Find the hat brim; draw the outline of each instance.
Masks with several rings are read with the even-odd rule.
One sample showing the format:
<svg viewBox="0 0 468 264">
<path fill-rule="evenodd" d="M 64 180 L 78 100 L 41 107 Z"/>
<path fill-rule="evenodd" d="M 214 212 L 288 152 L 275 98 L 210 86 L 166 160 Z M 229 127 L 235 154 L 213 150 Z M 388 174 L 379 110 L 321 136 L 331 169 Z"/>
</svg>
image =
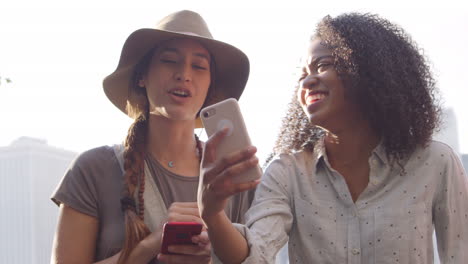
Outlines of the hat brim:
<svg viewBox="0 0 468 264">
<path fill-rule="evenodd" d="M 249 61 L 246 55 L 242 51 L 231 45 L 220 41 L 195 35 L 161 30 L 155 29 L 146 28 L 137 30 L 130 35 L 123 46 L 118 66 L 115 71 L 104 79 L 103 84 L 105 94 L 113 104 L 127 115 L 126 107 L 135 66 L 150 50 L 160 43 L 164 41 L 176 38 L 187 38 L 196 40 L 207 49 L 214 60 L 215 64 L 215 69 L 211 72 L 215 77 L 214 89 L 211 93 L 212 96 L 206 100 L 204 106 L 213 104 L 228 98 L 234 98 L 239 99 L 244 89 L 248 79 L 249 73 Z M 196 127 L 202 127 L 202 123 L 197 120 Z"/>
</svg>

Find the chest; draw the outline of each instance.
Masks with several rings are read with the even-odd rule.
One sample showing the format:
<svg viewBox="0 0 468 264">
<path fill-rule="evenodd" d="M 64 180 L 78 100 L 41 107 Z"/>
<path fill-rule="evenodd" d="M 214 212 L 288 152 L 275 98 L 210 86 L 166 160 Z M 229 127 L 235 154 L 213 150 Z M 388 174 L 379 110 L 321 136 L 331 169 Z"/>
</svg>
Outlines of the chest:
<svg viewBox="0 0 468 264">
<path fill-rule="evenodd" d="M 337 174 L 341 175 L 345 182 L 350 194 L 351 198 L 355 202 L 368 185 L 369 181 L 369 176 L 370 168 L 368 164 L 360 164 L 356 166 L 346 166 L 334 168 Z"/>
<path fill-rule="evenodd" d="M 297 252 L 306 252 L 311 255 L 309 261 L 317 256 L 321 257 L 320 263 L 428 263 L 432 258 L 432 241 L 433 223 L 432 207 L 434 196 L 437 191 L 437 182 L 426 173 L 401 175 L 400 170 L 382 169 L 377 170 L 371 167 L 368 172 L 367 182 L 363 181 L 356 185 L 362 191 L 358 199 L 353 199 L 353 185 L 349 185 L 344 176 L 337 171 L 329 170 L 320 170 L 308 172 L 304 170 L 302 177 L 298 177 L 295 187 L 293 205 L 295 220 L 290 236 L 291 240 L 298 247 Z"/>
</svg>

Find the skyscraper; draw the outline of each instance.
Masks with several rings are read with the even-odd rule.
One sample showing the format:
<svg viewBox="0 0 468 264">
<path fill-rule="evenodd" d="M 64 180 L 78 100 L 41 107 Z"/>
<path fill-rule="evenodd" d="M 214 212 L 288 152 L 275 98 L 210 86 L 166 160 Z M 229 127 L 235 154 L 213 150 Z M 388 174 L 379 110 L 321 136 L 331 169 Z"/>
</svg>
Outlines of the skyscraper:
<svg viewBox="0 0 468 264">
<path fill-rule="evenodd" d="M 448 108 L 443 110 L 442 117 L 442 122 L 440 130 L 438 133 L 435 133 L 434 138 L 439 141 L 443 142 L 449 145 L 456 153 L 460 155 L 459 141 L 458 136 L 458 130 L 457 119 L 455 113 L 452 108 Z"/>
<path fill-rule="evenodd" d="M 461 157 L 464 168 L 466 173 L 468 174 L 468 154 L 463 154 Z"/>
<path fill-rule="evenodd" d="M 77 154 L 72 152 L 50 146 L 43 140 L 25 137 L 20 137 L 9 146 L 0 148 L 0 208 L 1 212 L 0 219 L 0 263 L 18 264 L 29 263 L 48 263 L 50 260 L 51 246 L 55 229 L 58 209 L 52 202 L 49 197 L 70 163 Z"/>
</svg>

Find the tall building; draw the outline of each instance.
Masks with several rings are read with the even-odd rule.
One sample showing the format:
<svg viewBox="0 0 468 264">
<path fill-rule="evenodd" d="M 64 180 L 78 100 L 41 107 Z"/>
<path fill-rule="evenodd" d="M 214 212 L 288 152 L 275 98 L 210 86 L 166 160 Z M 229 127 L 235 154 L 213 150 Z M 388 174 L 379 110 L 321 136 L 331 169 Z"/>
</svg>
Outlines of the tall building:
<svg viewBox="0 0 468 264">
<path fill-rule="evenodd" d="M 455 113 L 452 108 L 448 108 L 443 110 L 442 117 L 442 122 L 441 127 L 439 132 L 434 135 L 434 138 L 439 141 L 443 142 L 449 145 L 456 153 L 460 155 L 459 141 L 458 136 L 458 132 L 457 119 Z"/>
<path fill-rule="evenodd" d="M 72 152 L 50 146 L 43 140 L 25 137 L 20 137 L 9 146 L 0 148 L 0 235 L 0 263 L 18 264 L 31 263 L 49 263 L 52 243 L 55 229 L 58 210 L 49 197 L 63 175 L 66 169 L 76 154 Z"/>
<path fill-rule="evenodd" d="M 466 174 L 468 174 L 468 154 L 462 154 L 461 157 L 462 161 Z"/>
</svg>

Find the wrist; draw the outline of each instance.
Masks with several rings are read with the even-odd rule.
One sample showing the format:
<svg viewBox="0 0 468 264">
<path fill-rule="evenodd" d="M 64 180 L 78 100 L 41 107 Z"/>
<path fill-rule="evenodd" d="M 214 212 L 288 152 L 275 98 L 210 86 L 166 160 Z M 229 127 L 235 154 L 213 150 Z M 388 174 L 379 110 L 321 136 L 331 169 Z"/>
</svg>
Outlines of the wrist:
<svg viewBox="0 0 468 264">
<path fill-rule="evenodd" d="M 149 235 L 138 243 L 132 252 L 129 259 L 129 263 L 147 263 L 158 255 L 160 251 L 161 243 L 160 236 L 160 232 L 156 232 Z"/>
<path fill-rule="evenodd" d="M 225 221 L 226 218 L 227 220 L 227 215 L 226 215 L 224 210 L 221 211 L 214 214 L 206 214 L 202 215 L 202 218 L 205 224 L 208 228 L 208 229 L 213 226 L 215 226 L 219 223 Z"/>
</svg>

